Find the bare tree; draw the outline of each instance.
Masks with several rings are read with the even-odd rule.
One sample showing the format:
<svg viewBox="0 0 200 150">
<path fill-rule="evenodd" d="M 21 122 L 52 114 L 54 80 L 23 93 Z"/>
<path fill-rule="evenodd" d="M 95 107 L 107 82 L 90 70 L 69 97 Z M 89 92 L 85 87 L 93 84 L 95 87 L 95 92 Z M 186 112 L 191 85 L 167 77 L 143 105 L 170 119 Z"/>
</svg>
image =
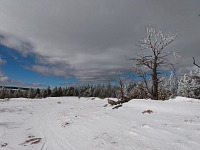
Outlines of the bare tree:
<svg viewBox="0 0 200 150">
<path fill-rule="evenodd" d="M 196 64 L 195 58 L 193 56 L 193 64 L 199 68 L 200 68 L 200 65 Z"/>
<path fill-rule="evenodd" d="M 173 70 L 174 68 L 174 63 L 171 62 L 170 59 L 171 56 L 180 57 L 177 52 L 168 51 L 167 52 L 166 47 L 172 43 L 178 35 L 173 35 L 171 36 L 167 34 L 167 33 L 157 29 L 151 25 L 148 25 L 146 28 L 147 37 L 139 41 L 139 44 L 141 52 L 137 57 L 130 58 L 130 60 L 134 62 L 133 69 L 133 71 L 136 77 L 141 78 L 144 82 L 146 89 L 150 95 L 152 99 L 158 100 L 159 96 L 159 85 L 162 81 L 161 76 L 167 72 L 163 70 Z"/>
<path fill-rule="evenodd" d="M 117 84 L 118 82 L 118 87 L 116 91 L 116 95 L 118 99 L 119 100 L 117 101 L 124 102 L 128 101 L 127 92 L 127 80 L 128 80 L 123 74 L 119 72 L 116 78 Z"/>
</svg>

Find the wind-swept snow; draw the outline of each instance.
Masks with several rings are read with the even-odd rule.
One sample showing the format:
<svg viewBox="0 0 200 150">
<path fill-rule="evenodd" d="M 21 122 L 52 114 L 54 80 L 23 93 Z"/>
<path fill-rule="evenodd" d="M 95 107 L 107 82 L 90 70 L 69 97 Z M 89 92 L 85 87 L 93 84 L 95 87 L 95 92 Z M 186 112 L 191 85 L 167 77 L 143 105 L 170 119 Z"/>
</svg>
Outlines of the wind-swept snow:
<svg viewBox="0 0 200 150">
<path fill-rule="evenodd" d="M 65 97 L 60 98 L 48 98 L 39 100 L 17 99 L 11 99 L 10 101 L 0 102 L 0 149 L 4 150 L 89 150 L 171 150 L 200 150 L 200 101 L 198 100 L 179 97 L 175 99 L 167 101 L 133 100 L 127 103 L 123 104 L 123 106 L 117 109 L 112 109 L 112 106 L 108 105 L 106 107 L 107 100 L 87 98 Z M 147 112 L 151 109 L 151 113 Z"/>
</svg>

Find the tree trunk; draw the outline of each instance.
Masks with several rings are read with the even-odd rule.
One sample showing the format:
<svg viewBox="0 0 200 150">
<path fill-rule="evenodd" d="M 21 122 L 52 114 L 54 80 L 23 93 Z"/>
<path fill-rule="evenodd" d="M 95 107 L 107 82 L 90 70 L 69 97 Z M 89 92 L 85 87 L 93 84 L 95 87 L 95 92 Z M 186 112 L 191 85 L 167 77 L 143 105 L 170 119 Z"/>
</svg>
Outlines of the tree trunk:
<svg viewBox="0 0 200 150">
<path fill-rule="evenodd" d="M 152 93 L 152 97 L 154 100 L 158 100 L 158 78 L 157 74 L 158 76 L 157 71 L 157 57 L 155 57 L 153 71 L 152 76 L 153 88 Z"/>
<path fill-rule="evenodd" d="M 158 100 L 158 80 L 157 75 L 154 75 L 153 78 L 153 94 L 152 92 L 153 97 L 151 97 L 155 100 Z"/>
</svg>

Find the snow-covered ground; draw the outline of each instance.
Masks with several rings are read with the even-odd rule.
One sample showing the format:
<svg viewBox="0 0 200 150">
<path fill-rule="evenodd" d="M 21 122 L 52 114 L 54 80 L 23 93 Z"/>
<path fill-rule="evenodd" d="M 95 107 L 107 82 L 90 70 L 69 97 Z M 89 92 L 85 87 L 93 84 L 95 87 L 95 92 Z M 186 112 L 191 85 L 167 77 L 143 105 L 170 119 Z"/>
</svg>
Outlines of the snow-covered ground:
<svg viewBox="0 0 200 150">
<path fill-rule="evenodd" d="M 133 100 L 127 103 L 123 104 L 123 106 L 117 109 L 111 109 L 114 107 L 106 104 L 108 99 L 90 98 L 62 97 L 60 98 L 48 98 L 39 100 L 17 99 L 12 99 L 6 102 L 0 101 L 0 149 L 5 150 L 200 150 L 200 100 L 190 99 L 179 97 L 175 99 L 167 101 Z"/>
</svg>

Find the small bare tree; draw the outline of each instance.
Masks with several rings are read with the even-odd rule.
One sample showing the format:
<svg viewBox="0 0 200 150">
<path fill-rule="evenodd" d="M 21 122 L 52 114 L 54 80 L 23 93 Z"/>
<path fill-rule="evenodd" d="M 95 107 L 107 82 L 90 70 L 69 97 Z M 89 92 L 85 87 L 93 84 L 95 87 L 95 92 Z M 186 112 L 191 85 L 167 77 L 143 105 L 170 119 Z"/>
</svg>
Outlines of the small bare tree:
<svg viewBox="0 0 200 150">
<path fill-rule="evenodd" d="M 167 33 L 157 29 L 151 25 L 148 25 L 146 28 L 147 37 L 141 40 L 140 40 L 139 44 L 141 52 L 137 57 L 130 58 L 130 60 L 134 62 L 133 69 L 133 71 L 136 77 L 141 78 L 143 79 L 146 89 L 150 95 L 152 99 L 158 100 L 159 98 L 159 83 L 163 82 L 161 78 L 160 77 L 165 73 L 167 73 L 163 70 L 167 70 L 172 69 L 172 71 L 174 67 L 174 63 L 171 63 L 170 58 L 171 56 L 180 57 L 177 52 L 168 51 L 167 52 L 166 47 L 172 43 L 178 35 L 173 35 L 171 36 L 167 34 Z"/>
<path fill-rule="evenodd" d="M 118 84 L 118 89 L 116 90 L 116 94 L 119 102 L 123 102 L 121 103 L 128 101 L 127 92 L 127 84 L 126 86 L 127 82 L 128 79 L 124 76 L 123 75 L 123 74 L 119 72 L 116 78 L 116 80 Z"/>
</svg>

